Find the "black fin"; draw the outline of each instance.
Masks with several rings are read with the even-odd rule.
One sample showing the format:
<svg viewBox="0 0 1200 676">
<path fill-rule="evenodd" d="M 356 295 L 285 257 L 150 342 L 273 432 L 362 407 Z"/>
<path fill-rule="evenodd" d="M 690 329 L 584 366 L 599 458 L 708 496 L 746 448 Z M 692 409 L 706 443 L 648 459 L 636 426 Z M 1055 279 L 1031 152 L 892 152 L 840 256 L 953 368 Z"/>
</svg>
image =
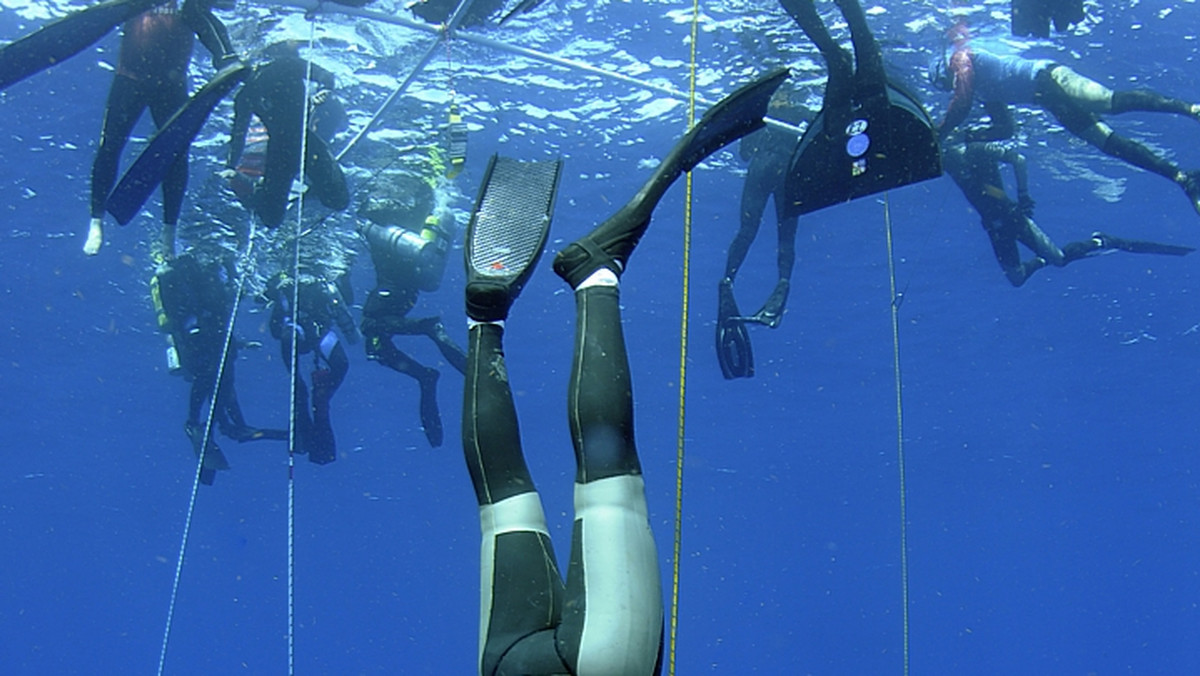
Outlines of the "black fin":
<svg viewBox="0 0 1200 676">
<path fill-rule="evenodd" d="M 50 23 L 37 31 L 0 48 L 0 90 L 69 58 L 93 45 L 120 24 L 164 2 L 164 0 L 110 0 L 68 15 Z"/>
<path fill-rule="evenodd" d="M 252 69 L 238 62 L 225 68 L 191 97 L 151 139 L 148 145 L 127 171 L 107 199 L 106 209 L 121 225 L 125 225 L 136 215 L 150 195 L 159 185 L 172 164 L 183 154 L 188 152 L 190 145 L 215 107 L 233 88 L 246 79 Z"/>
<path fill-rule="evenodd" d="M 733 293 L 732 282 L 727 279 L 720 282 L 719 289 L 718 314 L 716 328 L 716 350 L 722 373 L 725 379 L 748 378 L 754 375 L 753 351 L 748 332 L 740 316 Z"/>
<path fill-rule="evenodd" d="M 1124 239 L 1101 233 L 1097 233 L 1092 237 L 1101 239 L 1103 243 L 1103 248 L 1120 250 L 1135 253 L 1180 256 L 1186 255 L 1196 250 L 1191 247 L 1140 240 L 1134 240 Z"/>
<path fill-rule="evenodd" d="M 561 160 L 537 161 L 521 161 L 494 155 L 490 162 L 468 227 L 464 252 L 467 274 L 467 311 L 469 316 L 479 321 L 499 321 L 506 317 L 509 308 L 527 281 L 544 248 L 552 217 L 562 166 Z"/>
<path fill-rule="evenodd" d="M 739 88 L 713 106 L 673 147 L 635 196 L 612 216 L 583 237 L 572 243 L 559 252 L 554 263 L 555 272 L 574 289 L 591 274 L 603 266 L 620 276 L 629 257 L 648 227 L 652 213 L 665 193 L 685 171 L 689 171 L 714 152 L 746 135 L 763 127 L 769 102 L 775 91 L 791 73 L 785 68 L 773 71 L 765 76 Z"/>
<path fill-rule="evenodd" d="M 918 100 L 906 91 L 889 83 L 886 89 L 886 98 L 875 94 L 874 90 L 856 91 L 852 96 L 851 108 L 831 117 L 850 120 L 844 128 L 828 129 L 830 116 L 826 110 L 822 110 L 806 131 L 793 155 L 786 182 L 786 211 L 789 216 L 807 214 L 833 205 L 940 176 L 942 172 L 939 144 L 933 122 Z"/>
</svg>

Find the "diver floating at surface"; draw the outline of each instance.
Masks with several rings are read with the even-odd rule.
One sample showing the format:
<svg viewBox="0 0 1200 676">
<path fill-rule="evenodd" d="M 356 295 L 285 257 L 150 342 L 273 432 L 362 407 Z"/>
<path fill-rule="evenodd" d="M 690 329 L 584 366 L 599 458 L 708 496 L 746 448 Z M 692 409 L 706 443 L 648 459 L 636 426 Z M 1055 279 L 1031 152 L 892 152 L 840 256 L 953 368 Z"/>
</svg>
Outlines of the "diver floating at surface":
<svg viewBox="0 0 1200 676">
<path fill-rule="evenodd" d="M 1011 104 L 1037 104 L 1048 112 L 1068 131 L 1105 154 L 1170 180 L 1183 190 L 1195 210 L 1200 214 L 1200 170 L 1184 171 L 1162 154 L 1141 143 L 1121 136 L 1100 119 L 1100 115 L 1141 111 L 1174 114 L 1200 121 L 1200 105 L 1147 90 L 1113 90 L 1077 73 L 1073 69 L 1049 59 L 1030 59 L 1014 55 L 1003 56 L 972 47 L 960 27 L 956 27 L 955 48 L 948 60 L 944 54 L 934 59 L 929 68 L 929 80 L 939 89 L 953 93 L 946 115 L 939 128 L 939 135 L 943 137 L 967 120 L 974 100 L 981 100 L 992 121 L 991 126 L 973 134 L 968 140 L 997 140 L 1011 137 L 1014 132 Z"/>
<path fill-rule="evenodd" d="M 187 71 L 191 58 L 194 34 L 199 36 L 218 67 L 235 58 L 224 25 L 211 14 L 212 0 L 187 0 L 180 8 L 174 0 L 111 0 L 59 19 L 36 32 L 0 49 L 0 89 L 85 49 L 124 21 L 119 59 L 107 100 L 101 136 L 92 171 L 90 221 L 83 249 L 89 255 L 97 254 L 103 241 L 102 221 L 106 199 L 114 184 L 121 152 L 142 112 L 149 107 L 156 126 L 161 128 L 187 99 Z M 187 159 L 184 153 L 169 167 L 163 191 L 163 253 L 167 257 L 173 256 L 174 236 L 187 180 Z"/>
<path fill-rule="evenodd" d="M 267 49 L 268 62 L 255 67 L 234 99 L 235 116 L 231 137 L 229 156 L 224 174 L 228 177 L 235 172 L 243 150 L 252 114 L 257 115 L 266 128 L 268 137 L 262 181 L 256 188 L 250 200 L 255 211 L 267 227 L 274 228 L 282 222 L 295 177 L 303 170 L 309 189 L 325 207 L 338 211 L 348 208 L 350 197 L 345 176 L 327 145 L 311 124 L 305 129 L 305 107 L 315 108 L 330 96 L 335 84 L 333 74 L 314 64 L 310 64 L 299 56 L 297 43 L 281 42 Z M 310 68 L 312 80 L 323 88 L 310 99 L 307 93 L 306 75 Z M 302 143 L 305 151 L 302 169 Z"/>
<path fill-rule="evenodd" d="M 1013 287 L 1022 286 L 1034 272 L 1048 265 L 1063 267 L 1069 263 L 1103 253 L 1121 250 L 1131 252 L 1181 256 L 1195 250 L 1189 247 L 1118 238 L 1098 231 L 1088 239 L 1068 243 L 1060 249 L 1032 219 L 1034 203 L 1029 194 L 1025 158 L 1010 143 L 977 142 L 946 142 L 943 152 L 943 166 L 980 216 L 982 225 L 988 234 L 997 260 Z M 1015 202 L 1006 193 L 1000 169 L 1001 162 L 1012 166 L 1016 179 L 1018 198 Z M 1020 259 L 1018 242 L 1034 252 L 1035 256 L 1023 263 Z"/>
<path fill-rule="evenodd" d="M 55 20 L 36 31 L 0 48 L 0 91 L 75 55 L 94 44 L 122 23 L 162 5 L 175 5 L 174 0 L 107 0 Z M 186 0 L 180 12 L 185 22 L 193 29 L 207 49 L 212 53 L 214 66 L 219 70 L 232 55 L 226 28 L 211 13 L 212 7 L 231 8 L 233 0 Z"/>
</svg>

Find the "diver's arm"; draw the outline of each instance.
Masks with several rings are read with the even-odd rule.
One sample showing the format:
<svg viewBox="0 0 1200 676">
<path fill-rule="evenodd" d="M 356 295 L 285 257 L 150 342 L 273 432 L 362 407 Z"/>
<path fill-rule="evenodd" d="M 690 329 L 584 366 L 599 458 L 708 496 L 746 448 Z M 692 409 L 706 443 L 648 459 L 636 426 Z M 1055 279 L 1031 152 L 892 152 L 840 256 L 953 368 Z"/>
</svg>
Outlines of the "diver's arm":
<svg viewBox="0 0 1200 676">
<path fill-rule="evenodd" d="M 1002 102 L 989 102 L 983 104 L 991 122 L 986 126 L 970 130 L 967 135 L 969 141 L 997 141 L 1014 137 L 1015 125 L 1011 109 L 1008 105 Z"/>
<path fill-rule="evenodd" d="M 1010 165 L 1013 169 L 1017 188 L 1018 202 L 1021 212 L 1027 216 L 1032 216 L 1035 204 L 1029 193 L 1028 177 L 1026 157 L 1014 147 L 1007 143 L 990 142 L 985 145 L 988 152 L 994 159 Z"/>
</svg>

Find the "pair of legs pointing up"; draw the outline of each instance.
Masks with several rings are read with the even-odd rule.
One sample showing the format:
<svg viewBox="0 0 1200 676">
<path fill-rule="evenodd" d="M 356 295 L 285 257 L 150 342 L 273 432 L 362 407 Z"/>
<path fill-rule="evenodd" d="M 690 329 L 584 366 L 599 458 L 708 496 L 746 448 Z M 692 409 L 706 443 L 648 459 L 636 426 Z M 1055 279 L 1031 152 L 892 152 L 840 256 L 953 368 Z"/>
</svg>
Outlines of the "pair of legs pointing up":
<svg viewBox="0 0 1200 676">
<path fill-rule="evenodd" d="M 573 289 L 576 308 L 575 346 L 568 393 L 568 414 L 576 462 L 572 541 L 566 578 L 559 573 L 542 505 L 523 455 L 503 347 L 504 323 L 545 242 L 545 228 L 529 237 L 511 222 L 498 222 L 487 213 L 490 178 L 533 174 L 529 169 L 507 169 L 494 162 L 467 240 L 469 338 L 462 428 L 465 457 L 478 501 L 482 533 L 480 674 L 557 674 L 631 676 L 655 674 L 660 671 L 663 641 L 663 607 L 657 554 L 649 522 L 642 471 L 633 435 L 633 394 L 619 305 L 620 278 L 661 197 L 680 175 L 723 146 L 762 126 L 769 97 L 787 75 L 783 70 L 746 86 L 716 105 L 673 149 L 635 197 L 611 218 L 557 254 L 553 269 Z"/>
</svg>

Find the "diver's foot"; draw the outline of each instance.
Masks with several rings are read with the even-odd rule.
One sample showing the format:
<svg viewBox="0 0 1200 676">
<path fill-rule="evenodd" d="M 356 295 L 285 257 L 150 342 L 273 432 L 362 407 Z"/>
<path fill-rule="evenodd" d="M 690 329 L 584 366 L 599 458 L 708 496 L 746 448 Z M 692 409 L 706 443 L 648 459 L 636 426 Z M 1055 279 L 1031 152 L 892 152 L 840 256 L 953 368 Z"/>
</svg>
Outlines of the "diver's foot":
<svg viewBox="0 0 1200 676">
<path fill-rule="evenodd" d="M 89 228 L 85 242 L 83 246 L 83 251 L 88 255 L 96 255 L 99 251 L 103 242 L 103 234 L 102 219 L 98 218 L 92 218 L 89 224 Z"/>
<path fill-rule="evenodd" d="M 773 292 L 764 305 L 753 317 L 754 321 L 773 329 L 778 327 L 782 320 L 782 316 L 790 290 L 790 282 L 786 279 L 780 279 Z"/>
<path fill-rule="evenodd" d="M 522 287 L 486 279 L 480 279 L 468 282 L 465 293 L 466 297 L 466 313 L 470 319 L 480 322 L 498 322 L 506 320 L 510 309 Z"/>
<path fill-rule="evenodd" d="M 553 264 L 554 272 L 574 289 L 599 269 L 607 269 L 618 277 L 622 274 L 632 253 L 649 226 L 649 214 L 642 215 L 639 209 L 627 205 L 587 235 L 571 244 L 558 253 Z"/>
<path fill-rule="evenodd" d="M 203 470 L 227 470 L 231 468 L 219 446 L 209 437 L 206 446 L 203 446 Z M 202 448 L 203 427 L 197 423 L 185 422 L 185 432 L 192 443 L 194 453 L 197 457 L 201 456 Z"/>
<path fill-rule="evenodd" d="M 444 435 L 443 428 L 436 396 L 439 373 L 436 369 L 429 369 L 425 376 L 419 378 L 420 390 L 420 416 L 423 430 L 431 446 L 435 448 L 442 446 Z"/>
<path fill-rule="evenodd" d="M 1187 195 L 1194 209 L 1200 214 L 1200 170 L 1193 170 L 1181 173 L 1183 179 L 1178 181 Z"/>
</svg>

